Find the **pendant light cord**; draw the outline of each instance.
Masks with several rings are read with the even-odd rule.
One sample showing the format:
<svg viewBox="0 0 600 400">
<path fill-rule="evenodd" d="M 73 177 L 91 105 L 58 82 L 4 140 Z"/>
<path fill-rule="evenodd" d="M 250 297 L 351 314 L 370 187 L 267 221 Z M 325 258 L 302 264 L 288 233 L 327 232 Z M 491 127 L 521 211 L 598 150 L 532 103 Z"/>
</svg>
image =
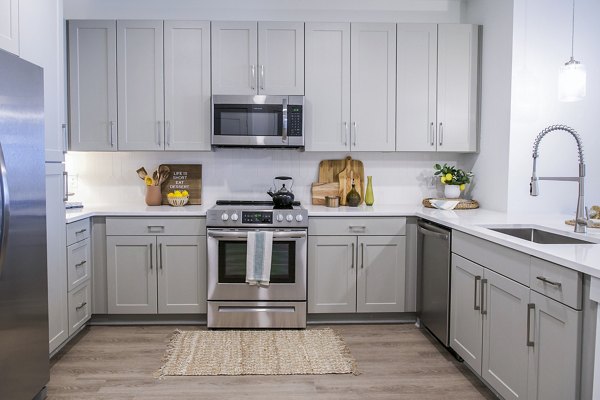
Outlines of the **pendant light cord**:
<svg viewBox="0 0 600 400">
<path fill-rule="evenodd" d="M 573 0 L 572 3 L 572 34 L 571 53 L 571 60 L 573 60 L 574 52 L 574 35 L 575 15 L 575 0 Z"/>
</svg>

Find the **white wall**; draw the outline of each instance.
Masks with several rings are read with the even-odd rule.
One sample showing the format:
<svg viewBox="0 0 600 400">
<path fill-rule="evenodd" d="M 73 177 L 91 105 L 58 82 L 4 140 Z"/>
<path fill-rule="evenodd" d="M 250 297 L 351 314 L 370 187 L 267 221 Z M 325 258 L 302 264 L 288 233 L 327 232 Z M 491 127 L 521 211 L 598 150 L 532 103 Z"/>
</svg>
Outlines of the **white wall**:
<svg viewBox="0 0 600 400">
<path fill-rule="evenodd" d="M 598 117 L 600 101 L 600 47 L 598 43 L 600 28 L 597 18 L 600 14 L 600 2 L 596 0 L 576 0 L 575 42 L 575 58 L 586 65 L 588 75 L 587 96 L 583 101 L 575 103 L 562 103 L 557 100 L 557 79 L 560 66 L 569 59 L 571 39 L 571 0 L 514 0 L 514 16 L 513 69 L 509 165 L 508 210 L 515 212 L 548 213 L 557 212 L 574 213 L 577 199 L 577 185 L 570 182 L 541 182 L 539 197 L 529 197 L 529 184 L 532 160 L 531 155 L 533 142 L 537 134 L 548 125 L 565 124 L 575 128 L 583 138 L 587 168 L 587 204 L 600 204 L 600 183 L 599 179 L 600 163 L 600 138 Z M 577 176 L 577 155 L 575 143 L 568 133 L 554 132 L 545 137 L 541 145 L 537 171 L 540 176 Z"/>
<path fill-rule="evenodd" d="M 480 68 L 481 72 L 480 95 L 480 150 L 478 154 L 466 156 L 465 161 L 475 175 L 472 194 L 486 208 L 502 211 L 506 211 L 508 195 L 508 174 L 510 126 L 511 91 L 513 0 L 470 0 L 465 3 L 462 22 L 483 25 L 482 34 L 480 38 L 481 56 Z"/>
<path fill-rule="evenodd" d="M 95 204 L 144 203 L 145 186 L 135 171 L 142 166 L 150 173 L 162 163 L 202 163 L 203 185 L 203 204 L 211 204 L 218 199 L 245 199 L 270 200 L 266 192 L 272 185 L 272 178 L 281 175 L 288 175 L 294 178 L 293 191 L 297 199 L 305 203 L 310 203 L 310 184 L 317 181 L 319 162 L 324 159 L 344 159 L 348 153 L 309 153 L 292 150 L 240 149 L 221 149 L 213 152 L 129 152 L 107 153 L 69 152 L 66 158 L 67 169 L 70 175 L 77 176 L 77 187 L 71 186 L 69 190 L 77 195 L 70 200 L 78 200 L 90 205 Z M 440 185 L 432 182 L 433 164 L 439 162 L 458 163 L 458 155 L 447 154 L 441 155 L 422 153 L 351 153 L 352 158 L 364 161 L 365 176 L 372 175 L 375 200 L 375 204 L 419 204 L 423 198 L 439 195 Z"/>
<path fill-rule="evenodd" d="M 65 19 L 185 19 L 220 20 L 286 20 L 319 21 L 426 22 L 458 22 L 460 15 L 460 1 L 455 0 L 287 0 L 65 0 Z"/>
</svg>

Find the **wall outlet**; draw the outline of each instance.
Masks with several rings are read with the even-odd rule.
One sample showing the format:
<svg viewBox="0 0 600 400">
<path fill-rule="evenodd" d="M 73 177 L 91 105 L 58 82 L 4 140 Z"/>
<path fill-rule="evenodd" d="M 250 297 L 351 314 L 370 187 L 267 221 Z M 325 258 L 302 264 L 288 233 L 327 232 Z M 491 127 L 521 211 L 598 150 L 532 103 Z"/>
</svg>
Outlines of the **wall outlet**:
<svg viewBox="0 0 600 400">
<path fill-rule="evenodd" d="M 76 174 L 69 174 L 68 177 L 68 183 L 69 191 L 73 191 L 78 189 L 78 175 Z"/>
</svg>

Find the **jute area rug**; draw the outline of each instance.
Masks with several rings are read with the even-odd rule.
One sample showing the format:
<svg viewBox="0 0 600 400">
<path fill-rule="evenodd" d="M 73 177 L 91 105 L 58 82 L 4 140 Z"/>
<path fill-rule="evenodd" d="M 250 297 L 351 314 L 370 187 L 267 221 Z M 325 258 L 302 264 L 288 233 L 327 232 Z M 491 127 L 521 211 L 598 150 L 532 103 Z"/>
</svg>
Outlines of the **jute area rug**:
<svg viewBox="0 0 600 400">
<path fill-rule="evenodd" d="M 207 331 L 186 331 L 176 330 L 170 340 L 164 359 L 164 364 L 158 372 L 158 376 L 260 375 L 331 374 L 358 374 L 356 363 L 342 337 L 330 328 L 324 329 L 294 330 L 229 330 Z"/>
</svg>

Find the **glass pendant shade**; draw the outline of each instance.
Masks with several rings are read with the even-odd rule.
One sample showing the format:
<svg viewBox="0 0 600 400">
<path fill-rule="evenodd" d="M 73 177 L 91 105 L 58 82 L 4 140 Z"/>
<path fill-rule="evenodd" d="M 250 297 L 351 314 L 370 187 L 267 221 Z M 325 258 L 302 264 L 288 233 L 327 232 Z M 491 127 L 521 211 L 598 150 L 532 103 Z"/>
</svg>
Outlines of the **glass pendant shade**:
<svg viewBox="0 0 600 400">
<path fill-rule="evenodd" d="M 565 102 L 572 102 L 582 100 L 586 95 L 586 73 L 585 66 L 572 58 L 560 69 L 558 85 L 558 89 L 559 100 Z"/>
</svg>

